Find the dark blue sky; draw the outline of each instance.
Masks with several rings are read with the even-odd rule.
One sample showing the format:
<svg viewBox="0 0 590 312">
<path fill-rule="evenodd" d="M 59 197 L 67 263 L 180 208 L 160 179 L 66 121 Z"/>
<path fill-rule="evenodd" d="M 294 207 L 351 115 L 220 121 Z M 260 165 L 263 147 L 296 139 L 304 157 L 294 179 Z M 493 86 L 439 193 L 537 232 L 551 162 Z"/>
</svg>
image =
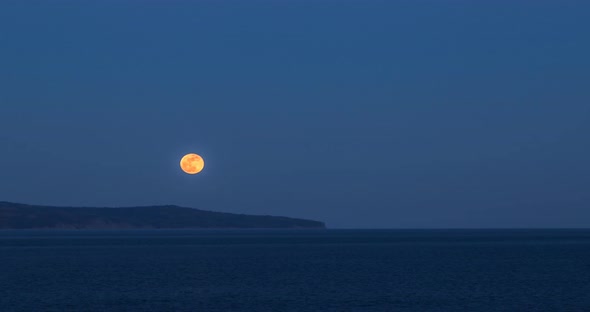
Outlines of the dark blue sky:
<svg viewBox="0 0 590 312">
<path fill-rule="evenodd" d="M 226 212 L 280 215 L 318 219 L 333 227 L 589 227 L 590 219 L 590 1 L 130 1 L 0 1 L 0 200 L 39 204 L 109 206 L 173 204 Z M 190 152 L 200 153 L 207 163 L 202 175 L 185 176 L 177 167 L 181 155 Z"/>
</svg>

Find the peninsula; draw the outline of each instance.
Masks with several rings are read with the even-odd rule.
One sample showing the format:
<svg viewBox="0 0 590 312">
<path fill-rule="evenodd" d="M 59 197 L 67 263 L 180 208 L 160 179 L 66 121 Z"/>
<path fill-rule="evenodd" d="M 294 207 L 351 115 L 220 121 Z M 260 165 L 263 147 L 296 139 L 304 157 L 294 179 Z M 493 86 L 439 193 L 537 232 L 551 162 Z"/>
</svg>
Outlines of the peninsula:
<svg viewBox="0 0 590 312">
<path fill-rule="evenodd" d="M 249 215 L 217 212 L 181 207 L 173 205 L 113 208 L 83 207 L 62 207 L 30 205 L 6 202 L 0 202 L 0 229 L 192 229 L 214 228 L 257 229 L 274 229 L 297 228 L 322 229 L 326 227 L 323 222 L 285 217 L 256 215 Z"/>
</svg>

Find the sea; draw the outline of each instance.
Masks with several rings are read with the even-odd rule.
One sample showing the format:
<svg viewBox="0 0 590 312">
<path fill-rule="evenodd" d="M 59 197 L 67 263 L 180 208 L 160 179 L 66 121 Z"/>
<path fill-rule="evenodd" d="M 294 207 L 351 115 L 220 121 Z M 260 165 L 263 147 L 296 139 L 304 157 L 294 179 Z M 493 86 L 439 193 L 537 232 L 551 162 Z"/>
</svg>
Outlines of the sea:
<svg viewBox="0 0 590 312">
<path fill-rule="evenodd" d="M 590 311 L 590 230 L 124 230 L 5 230 L 0 232 L 0 311 L 159 311 L 475 311 Z"/>
</svg>

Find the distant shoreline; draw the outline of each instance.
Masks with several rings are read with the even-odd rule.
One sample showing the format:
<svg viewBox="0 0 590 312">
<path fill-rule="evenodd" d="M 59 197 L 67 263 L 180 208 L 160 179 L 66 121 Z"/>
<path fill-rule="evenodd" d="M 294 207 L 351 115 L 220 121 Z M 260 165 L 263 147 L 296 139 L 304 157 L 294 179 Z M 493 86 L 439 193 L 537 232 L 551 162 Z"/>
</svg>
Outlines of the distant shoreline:
<svg viewBox="0 0 590 312">
<path fill-rule="evenodd" d="M 0 202 L 0 229 L 19 230 L 142 230 L 172 229 L 179 230 L 204 230 L 256 229 L 260 230 L 267 229 L 326 229 L 325 223 L 319 221 L 277 216 L 235 214 L 202 210 L 171 205 L 159 206 L 147 206 L 114 208 L 106 207 L 65 207 L 30 205 L 6 202 Z"/>
</svg>

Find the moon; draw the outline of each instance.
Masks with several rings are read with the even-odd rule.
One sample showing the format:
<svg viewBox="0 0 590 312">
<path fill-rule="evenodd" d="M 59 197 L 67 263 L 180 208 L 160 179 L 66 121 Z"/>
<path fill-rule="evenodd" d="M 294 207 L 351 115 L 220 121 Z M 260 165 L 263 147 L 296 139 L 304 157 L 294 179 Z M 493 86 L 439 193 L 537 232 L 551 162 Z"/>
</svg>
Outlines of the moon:
<svg viewBox="0 0 590 312">
<path fill-rule="evenodd" d="M 183 171 L 188 174 L 196 174 L 202 171 L 204 167 L 204 161 L 202 157 L 196 154 L 192 153 L 191 153 L 182 157 L 181 161 L 180 162 L 180 166 Z"/>
</svg>

